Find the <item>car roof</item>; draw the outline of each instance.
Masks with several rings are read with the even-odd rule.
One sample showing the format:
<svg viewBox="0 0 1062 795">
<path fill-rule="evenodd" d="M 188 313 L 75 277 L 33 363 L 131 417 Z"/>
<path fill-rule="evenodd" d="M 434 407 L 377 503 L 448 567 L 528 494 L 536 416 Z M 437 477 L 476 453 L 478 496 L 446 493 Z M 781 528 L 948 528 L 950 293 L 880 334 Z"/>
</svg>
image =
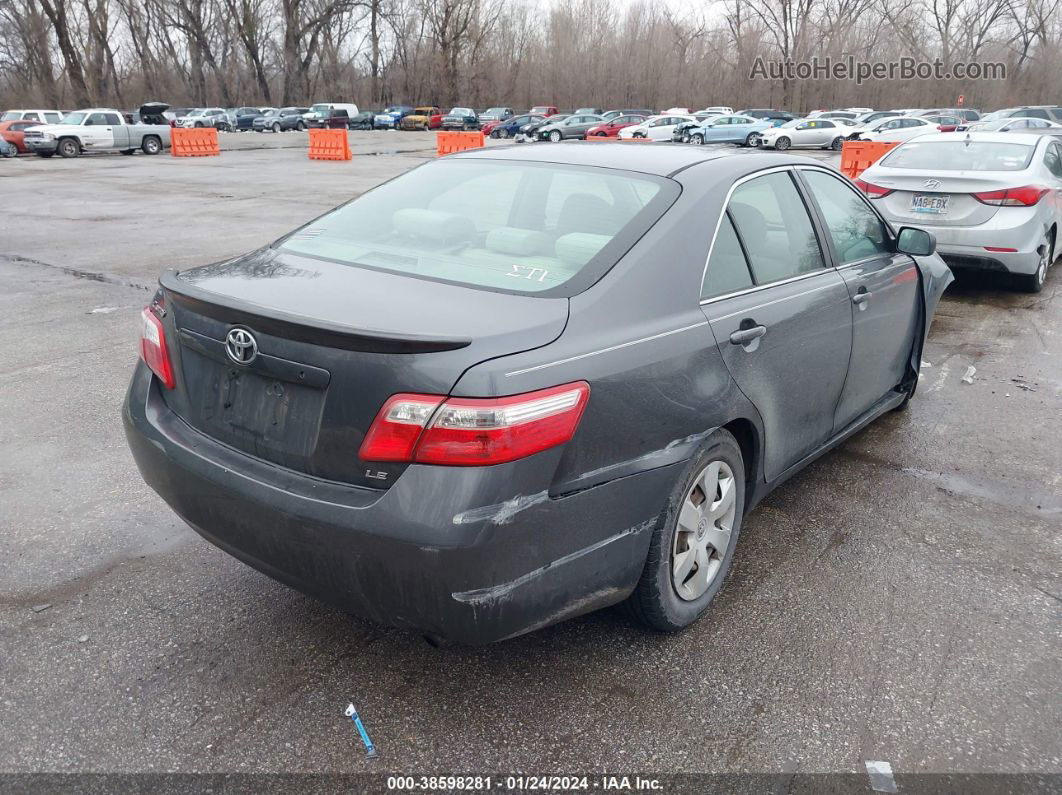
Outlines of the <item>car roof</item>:
<svg viewBox="0 0 1062 795">
<path fill-rule="evenodd" d="M 738 158 L 752 166 L 767 167 L 760 160 L 767 159 L 776 165 L 813 162 L 809 158 L 768 153 L 741 153 L 707 150 L 703 147 L 664 143 L 648 144 L 636 147 L 616 142 L 571 141 L 544 146 L 525 146 L 513 145 L 467 150 L 448 156 L 457 159 L 484 159 L 591 166 L 646 173 L 667 177 L 696 164 L 723 158 Z M 1012 140 L 1018 136 L 1007 133 L 1003 140 Z"/>
<path fill-rule="evenodd" d="M 984 141 L 1000 143 L 1018 143 L 1035 144 L 1043 137 L 1043 133 L 1022 133 L 1008 132 L 1004 133 L 971 131 L 972 132 L 948 132 L 922 135 L 915 139 L 919 141 L 936 140 L 943 140 L 962 141 L 968 137 L 973 141 Z"/>
</svg>

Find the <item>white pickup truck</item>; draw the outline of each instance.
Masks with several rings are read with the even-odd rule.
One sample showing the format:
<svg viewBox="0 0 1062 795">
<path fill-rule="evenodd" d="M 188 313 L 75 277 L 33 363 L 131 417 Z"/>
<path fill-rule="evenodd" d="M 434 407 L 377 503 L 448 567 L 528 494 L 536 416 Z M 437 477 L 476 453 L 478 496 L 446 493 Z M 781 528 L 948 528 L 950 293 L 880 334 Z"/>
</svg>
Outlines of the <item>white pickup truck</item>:
<svg viewBox="0 0 1062 795">
<path fill-rule="evenodd" d="M 56 153 L 65 158 L 75 157 L 84 152 L 103 151 L 118 151 L 129 156 L 138 149 L 149 155 L 158 154 L 171 144 L 171 129 L 167 123 L 153 124 L 128 124 L 118 110 L 103 108 L 91 108 L 68 113 L 60 123 L 35 126 L 25 130 L 24 141 L 26 148 L 42 157 L 50 157 Z M 162 121 L 161 114 L 150 113 L 158 107 L 155 103 L 141 108 L 141 117 Z"/>
</svg>

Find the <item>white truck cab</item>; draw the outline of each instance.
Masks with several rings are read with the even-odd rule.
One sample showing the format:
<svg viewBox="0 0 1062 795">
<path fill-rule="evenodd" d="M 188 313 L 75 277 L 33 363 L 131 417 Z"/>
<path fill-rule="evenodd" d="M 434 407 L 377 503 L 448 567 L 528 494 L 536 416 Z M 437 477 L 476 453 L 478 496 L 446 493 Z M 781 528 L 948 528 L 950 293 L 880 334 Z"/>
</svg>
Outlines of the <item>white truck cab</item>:
<svg viewBox="0 0 1062 795">
<path fill-rule="evenodd" d="M 0 117 L 0 121 L 18 121 L 25 120 L 38 121 L 42 123 L 59 123 L 62 119 L 64 114 L 60 111 L 56 110 L 38 109 L 12 109 L 4 112 Z"/>
</svg>

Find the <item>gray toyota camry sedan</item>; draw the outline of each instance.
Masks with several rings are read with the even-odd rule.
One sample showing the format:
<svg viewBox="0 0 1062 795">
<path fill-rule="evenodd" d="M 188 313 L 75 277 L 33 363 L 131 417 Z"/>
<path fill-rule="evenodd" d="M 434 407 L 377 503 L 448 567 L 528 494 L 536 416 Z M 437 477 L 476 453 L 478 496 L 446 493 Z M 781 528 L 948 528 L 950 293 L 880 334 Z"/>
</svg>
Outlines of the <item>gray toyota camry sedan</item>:
<svg viewBox="0 0 1062 795">
<path fill-rule="evenodd" d="M 142 315 L 141 353 L 122 412 L 130 446 L 144 479 L 202 536 L 258 570 L 368 619 L 464 643 L 494 642 L 617 602 L 654 630 L 677 631 L 702 615 L 727 576 L 745 514 L 778 484 L 886 411 L 903 408 L 915 392 L 921 350 L 940 295 L 952 278 L 927 232 L 890 226 L 849 180 L 814 160 L 779 154 L 736 155 L 668 144 L 632 149 L 611 144 L 571 143 L 549 148 L 483 148 L 437 160 L 397 177 L 248 256 L 161 276 L 159 290 Z"/>
</svg>

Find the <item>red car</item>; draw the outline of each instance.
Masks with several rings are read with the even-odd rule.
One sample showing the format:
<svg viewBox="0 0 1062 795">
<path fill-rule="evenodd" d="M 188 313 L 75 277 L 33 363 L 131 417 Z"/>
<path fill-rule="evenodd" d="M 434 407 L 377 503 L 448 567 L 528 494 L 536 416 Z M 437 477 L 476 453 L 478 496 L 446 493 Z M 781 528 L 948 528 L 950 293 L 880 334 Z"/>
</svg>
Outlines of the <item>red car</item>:
<svg viewBox="0 0 1062 795">
<path fill-rule="evenodd" d="M 498 119 L 496 120 L 488 121 L 481 126 L 481 131 L 485 136 L 489 136 L 495 128 L 496 128 L 506 120 Z"/>
<path fill-rule="evenodd" d="M 45 122 L 33 120 L 14 120 L 8 121 L 0 122 L 0 136 L 9 143 L 15 146 L 20 154 L 29 152 L 24 143 L 24 131 L 29 128 L 35 126 L 39 126 Z"/>
<path fill-rule="evenodd" d="M 554 106 L 536 106 L 527 111 L 531 115 L 540 115 L 548 118 L 548 117 L 558 114 L 558 109 Z"/>
<path fill-rule="evenodd" d="M 611 120 L 590 128 L 585 135 L 588 139 L 596 137 L 614 137 L 618 136 L 619 131 L 627 127 L 639 124 L 645 121 L 646 117 L 638 115 L 626 115 L 616 117 Z"/>
</svg>

